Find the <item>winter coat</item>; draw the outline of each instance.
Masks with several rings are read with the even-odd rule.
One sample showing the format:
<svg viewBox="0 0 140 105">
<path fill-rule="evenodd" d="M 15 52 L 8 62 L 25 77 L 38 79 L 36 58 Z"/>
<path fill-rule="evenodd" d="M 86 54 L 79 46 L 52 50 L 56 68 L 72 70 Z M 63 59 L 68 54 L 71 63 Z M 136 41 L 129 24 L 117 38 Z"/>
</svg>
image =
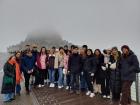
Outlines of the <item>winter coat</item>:
<svg viewBox="0 0 140 105">
<path fill-rule="evenodd" d="M 78 74 L 76 73 L 81 73 L 81 65 L 82 67 L 81 63 L 82 65 L 81 60 L 81 56 L 77 53 L 78 54 L 74 54 L 70 55 L 68 63 L 68 69 L 70 72 L 71 73 Z"/>
<path fill-rule="evenodd" d="M 53 55 L 49 54 L 48 61 L 49 69 L 54 69 L 55 61 L 55 55 Z"/>
<path fill-rule="evenodd" d="M 4 72 L 4 74 L 3 79 L 1 91 L 2 94 L 14 93 L 15 91 L 16 78 L 15 69 L 15 65 L 11 65 L 8 61 L 4 66 L 4 70 L 3 68 Z"/>
<path fill-rule="evenodd" d="M 96 74 L 95 73 L 97 69 L 97 61 L 95 57 L 93 56 L 87 56 L 84 63 L 83 68 L 84 72 L 92 73 Z"/>
<path fill-rule="evenodd" d="M 66 55 L 64 57 L 64 69 L 68 70 L 68 63 L 69 57 L 70 56 Z"/>
<path fill-rule="evenodd" d="M 21 67 L 22 71 L 27 73 L 29 71 L 33 69 L 34 69 L 35 63 L 36 61 L 34 56 L 30 57 L 26 55 L 23 57 L 22 58 L 21 63 Z"/>
<path fill-rule="evenodd" d="M 136 74 L 139 69 L 139 62 L 136 55 L 131 51 L 130 51 L 128 56 L 126 58 L 123 54 L 121 58 L 120 65 L 121 77 L 122 81 L 126 80 L 131 81 L 135 81 L 136 79 Z"/>
<path fill-rule="evenodd" d="M 39 54 L 37 55 L 36 66 L 40 69 L 42 69 L 41 65 L 41 61 L 40 58 L 41 60 L 41 55 Z M 45 64 L 46 62 L 46 68 L 48 65 L 48 56 L 46 54 Z"/>
<path fill-rule="evenodd" d="M 121 73 L 119 67 L 119 59 L 116 61 L 113 56 L 110 56 L 110 65 L 114 64 L 117 66 L 115 68 L 111 68 L 111 65 L 110 68 L 110 72 L 111 70 L 110 75 L 110 86 L 113 93 L 115 92 L 116 93 L 121 93 Z"/>
</svg>

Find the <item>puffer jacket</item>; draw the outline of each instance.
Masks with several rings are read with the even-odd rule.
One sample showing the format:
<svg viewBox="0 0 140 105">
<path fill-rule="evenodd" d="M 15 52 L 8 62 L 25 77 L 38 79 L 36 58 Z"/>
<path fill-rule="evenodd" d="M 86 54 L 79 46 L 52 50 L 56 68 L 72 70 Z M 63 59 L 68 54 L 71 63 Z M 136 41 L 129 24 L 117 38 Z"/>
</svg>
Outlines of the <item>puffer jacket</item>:
<svg viewBox="0 0 140 105">
<path fill-rule="evenodd" d="M 136 74 L 139 68 L 139 62 L 136 55 L 131 51 L 130 51 L 128 56 L 127 57 L 123 55 L 122 55 L 120 63 L 121 78 L 124 82 L 124 80 L 132 81 L 135 81 L 136 79 Z"/>
<path fill-rule="evenodd" d="M 83 68 L 84 70 L 84 72 L 93 73 L 95 73 L 97 69 L 97 59 L 93 56 L 87 56 L 85 60 Z"/>
</svg>

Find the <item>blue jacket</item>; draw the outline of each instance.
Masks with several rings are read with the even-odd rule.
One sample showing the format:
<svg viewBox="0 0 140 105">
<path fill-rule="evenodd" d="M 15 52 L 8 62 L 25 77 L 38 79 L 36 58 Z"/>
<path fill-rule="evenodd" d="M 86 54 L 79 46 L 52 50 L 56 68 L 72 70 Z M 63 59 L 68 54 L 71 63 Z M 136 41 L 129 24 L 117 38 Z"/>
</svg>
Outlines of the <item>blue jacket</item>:
<svg viewBox="0 0 140 105">
<path fill-rule="evenodd" d="M 23 72 L 27 72 L 34 68 L 34 67 L 36 61 L 34 56 L 30 57 L 26 55 L 22 58 L 21 63 L 21 68 Z"/>
</svg>

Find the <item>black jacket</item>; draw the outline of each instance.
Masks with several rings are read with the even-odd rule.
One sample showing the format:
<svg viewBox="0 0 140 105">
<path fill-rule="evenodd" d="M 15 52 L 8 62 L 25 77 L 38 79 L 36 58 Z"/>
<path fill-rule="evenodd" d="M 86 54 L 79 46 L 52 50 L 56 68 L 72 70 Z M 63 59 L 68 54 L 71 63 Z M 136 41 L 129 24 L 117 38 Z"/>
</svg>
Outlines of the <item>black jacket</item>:
<svg viewBox="0 0 140 105">
<path fill-rule="evenodd" d="M 110 86 L 113 93 L 114 93 L 114 92 L 119 94 L 121 91 L 121 73 L 119 67 L 119 58 L 117 62 L 112 55 L 111 57 L 110 55 L 110 63 L 112 64 L 116 62 L 116 69 L 114 70 L 110 68 L 110 72 L 111 70 L 110 75 Z"/>
<path fill-rule="evenodd" d="M 97 59 L 93 56 L 87 56 L 84 63 L 84 71 L 90 73 L 95 73 L 97 69 Z"/>
<path fill-rule="evenodd" d="M 3 94 L 14 93 L 15 91 L 16 75 L 15 77 L 15 66 L 10 64 L 8 62 L 4 65 L 4 69 L 2 70 L 4 70 L 4 74 L 3 79 L 1 93 Z M 4 78 L 5 78 L 8 77 L 12 79 L 13 81 L 13 83 L 7 84 Z"/>
<path fill-rule="evenodd" d="M 127 57 L 123 55 L 122 55 L 120 63 L 121 78 L 123 80 L 135 81 L 136 79 L 136 74 L 139 68 L 139 62 L 136 55 L 131 51 L 130 51 L 129 55 Z"/>
<path fill-rule="evenodd" d="M 79 54 L 73 54 L 71 55 L 70 55 L 68 63 L 68 69 L 70 72 L 71 73 L 80 73 L 81 71 L 82 64 L 81 57 Z"/>
</svg>

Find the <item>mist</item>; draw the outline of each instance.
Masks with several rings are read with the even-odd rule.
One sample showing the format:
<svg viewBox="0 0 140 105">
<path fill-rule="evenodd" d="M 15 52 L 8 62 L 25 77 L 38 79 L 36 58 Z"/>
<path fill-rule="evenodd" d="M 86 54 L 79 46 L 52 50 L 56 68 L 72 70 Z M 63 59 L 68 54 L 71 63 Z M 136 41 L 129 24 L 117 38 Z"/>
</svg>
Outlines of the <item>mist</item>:
<svg viewBox="0 0 140 105">
<path fill-rule="evenodd" d="M 139 47 L 140 43 L 139 39 L 140 29 L 140 0 L 66 0 L 25 0 L 21 1 L 17 0 L 0 0 L 0 37 L 1 35 L 0 44 L 0 52 L 5 52 L 7 47 L 14 44 L 17 44 L 26 39 L 27 36 L 31 33 L 37 32 L 37 30 L 44 30 L 52 30 L 62 36 L 62 38 L 66 40 L 75 44 L 80 45 L 86 44 L 93 49 L 98 48 L 102 49 L 107 48 L 114 46 L 118 46 L 119 47 L 124 44 L 128 44 L 133 51 L 138 55 L 140 51 Z"/>
</svg>

